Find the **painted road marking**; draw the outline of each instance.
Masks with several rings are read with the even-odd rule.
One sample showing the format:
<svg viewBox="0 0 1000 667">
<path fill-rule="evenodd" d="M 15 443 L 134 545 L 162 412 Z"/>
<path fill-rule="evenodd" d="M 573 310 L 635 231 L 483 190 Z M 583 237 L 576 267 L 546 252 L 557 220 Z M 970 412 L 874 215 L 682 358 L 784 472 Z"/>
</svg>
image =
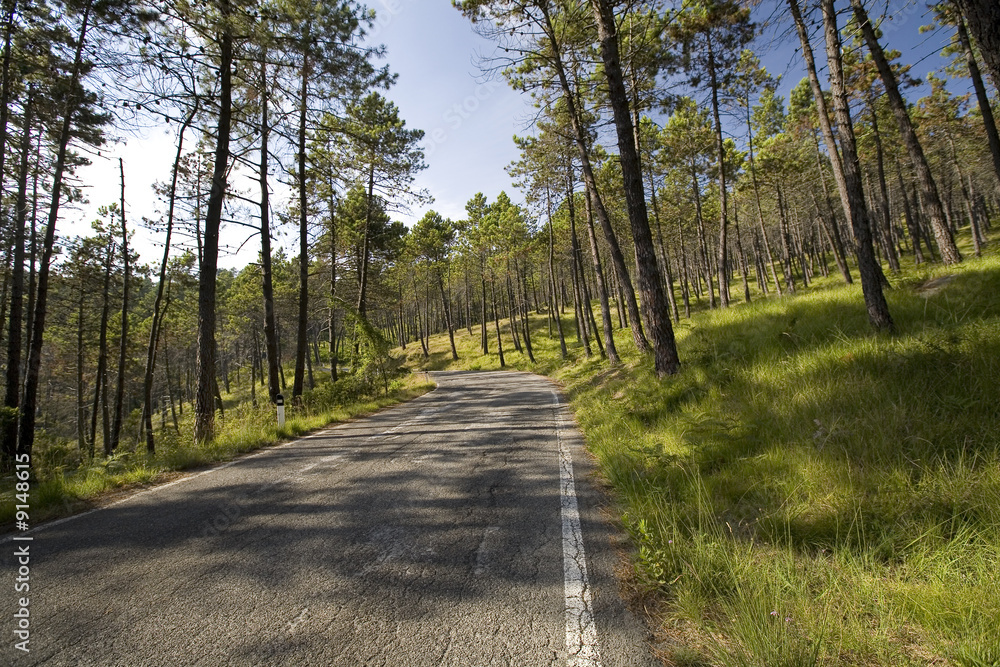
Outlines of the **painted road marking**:
<svg viewBox="0 0 1000 667">
<path fill-rule="evenodd" d="M 573 473 L 572 456 L 562 437 L 562 413 L 559 395 L 553 390 L 555 418 L 555 429 L 559 447 L 560 467 L 560 487 L 564 576 L 567 667 L 600 667 L 597 632 L 592 610 L 592 598 L 588 579 L 584 546 Z"/>
</svg>

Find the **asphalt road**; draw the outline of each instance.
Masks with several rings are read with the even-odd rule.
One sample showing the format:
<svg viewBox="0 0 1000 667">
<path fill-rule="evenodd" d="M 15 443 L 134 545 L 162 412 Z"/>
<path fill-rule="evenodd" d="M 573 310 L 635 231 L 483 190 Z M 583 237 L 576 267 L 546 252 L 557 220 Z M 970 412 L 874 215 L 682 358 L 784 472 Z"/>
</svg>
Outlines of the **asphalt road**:
<svg viewBox="0 0 1000 667">
<path fill-rule="evenodd" d="M 0 542 L 4 576 L 1 664 L 94 666 L 263 665 L 645 666 L 658 664 L 647 649 L 648 630 L 622 605 L 615 577 L 614 531 L 601 516 L 602 495 L 589 481 L 590 466 L 569 414 L 551 383 L 537 376 L 517 373 L 436 373 L 438 389 L 414 401 L 147 491 L 107 508 L 38 528 L 29 542 Z M 26 545 L 30 547 L 30 654 L 15 649 L 19 593 L 15 593 L 16 551 Z"/>
</svg>

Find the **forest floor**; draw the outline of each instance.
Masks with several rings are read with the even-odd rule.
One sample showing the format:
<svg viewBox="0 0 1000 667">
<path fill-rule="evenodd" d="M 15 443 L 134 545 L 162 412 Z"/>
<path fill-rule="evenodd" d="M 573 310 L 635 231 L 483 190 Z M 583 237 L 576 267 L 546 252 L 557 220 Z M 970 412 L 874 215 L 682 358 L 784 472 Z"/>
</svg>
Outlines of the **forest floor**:
<svg viewBox="0 0 1000 667">
<path fill-rule="evenodd" d="M 577 339 L 571 309 L 562 319 L 570 356 L 562 360 L 557 336 L 544 313 L 531 316 L 535 365 L 514 349 L 509 327 L 501 320 L 506 367 L 546 374 L 562 384 L 605 482 L 614 490 L 622 529 L 633 538 L 629 585 L 658 632 L 658 650 L 666 665 L 755 665 L 1000 665 L 1000 376 L 1000 256 L 996 236 L 981 259 L 969 256 L 960 266 L 923 265 L 892 275 L 887 296 L 897 333 L 877 334 L 869 327 L 859 285 L 847 286 L 836 272 L 791 296 L 760 298 L 725 309 L 707 310 L 703 299 L 693 316 L 675 325 L 682 368 L 680 374 L 658 381 L 649 358 L 637 354 L 627 328 L 614 332 L 623 365 L 612 369 L 596 353 L 588 357 Z M 460 360 L 453 363 L 446 334 L 432 337 L 427 359 L 415 343 L 402 351 L 411 369 L 497 369 L 496 330 L 490 323 L 489 355 L 480 354 L 480 328 L 455 332 Z M 736 301 L 743 290 L 737 279 L 731 290 Z"/>
</svg>

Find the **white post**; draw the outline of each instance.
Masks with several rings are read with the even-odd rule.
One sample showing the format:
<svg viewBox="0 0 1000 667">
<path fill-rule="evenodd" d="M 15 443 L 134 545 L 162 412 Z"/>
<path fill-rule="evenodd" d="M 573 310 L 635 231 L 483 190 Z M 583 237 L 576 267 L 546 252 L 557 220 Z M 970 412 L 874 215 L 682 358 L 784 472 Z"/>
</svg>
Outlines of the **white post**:
<svg viewBox="0 0 1000 667">
<path fill-rule="evenodd" d="M 285 409 L 283 395 L 279 394 L 276 397 L 277 415 L 278 427 L 283 428 L 285 424 Z"/>
</svg>

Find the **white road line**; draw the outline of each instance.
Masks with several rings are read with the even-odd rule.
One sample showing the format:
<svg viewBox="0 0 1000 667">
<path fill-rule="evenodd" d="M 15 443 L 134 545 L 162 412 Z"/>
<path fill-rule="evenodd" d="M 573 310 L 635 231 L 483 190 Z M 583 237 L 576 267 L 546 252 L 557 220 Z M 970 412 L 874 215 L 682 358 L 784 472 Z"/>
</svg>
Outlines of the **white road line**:
<svg viewBox="0 0 1000 667">
<path fill-rule="evenodd" d="M 592 601 L 587 572 L 584 545 L 576 495 L 571 453 L 562 438 L 562 410 L 559 395 L 553 390 L 556 435 L 559 447 L 560 469 L 560 487 L 564 576 L 567 667 L 601 667 L 598 647 L 597 630 L 592 611 Z"/>
</svg>

